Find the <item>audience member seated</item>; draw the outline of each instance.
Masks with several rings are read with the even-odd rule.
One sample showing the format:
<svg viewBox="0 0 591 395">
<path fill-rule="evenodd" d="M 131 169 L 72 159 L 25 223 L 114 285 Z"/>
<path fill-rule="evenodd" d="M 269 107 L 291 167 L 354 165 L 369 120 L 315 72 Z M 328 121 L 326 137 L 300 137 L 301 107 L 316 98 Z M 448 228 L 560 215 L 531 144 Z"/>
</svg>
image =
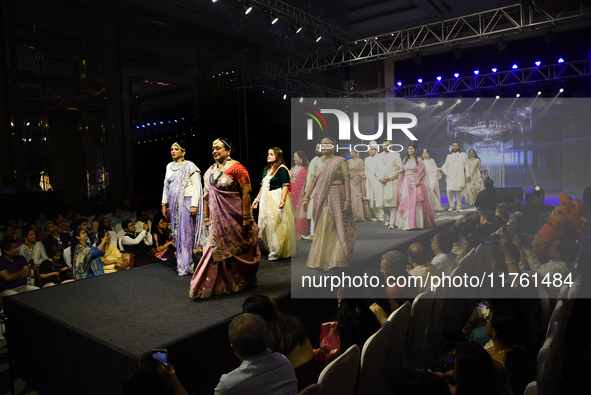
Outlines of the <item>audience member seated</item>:
<svg viewBox="0 0 591 395">
<path fill-rule="evenodd" d="M 434 373 L 418 369 L 399 368 L 391 375 L 388 382 L 391 395 L 451 395 L 450 389 L 443 380 L 438 377 Z"/>
<path fill-rule="evenodd" d="M 507 224 L 510 219 L 509 209 L 507 203 L 499 205 L 495 212 L 495 216 L 501 217 L 503 221 L 503 224 Z"/>
<path fill-rule="evenodd" d="M 502 288 L 505 286 L 509 287 L 512 285 L 516 287 L 519 286 L 519 281 L 512 282 L 514 277 L 509 275 L 509 271 L 505 260 L 505 256 L 503 252 L 498 247 L 494 246 L 491 251 L 491 263 L 493 274 L 493 281 L 494 287 L 498 287 Z"/>
<path fill-rule="evenodd" d="M 55 245 L 50 249 L 48 253 L 50 257 L 42 262 L 39 269 L 40 285 L 44 288 L 74 281 L 71 278 L 71 270 L 67 265 L 63 259 L 63 250 L 61 246 Z"/>
<path fill-rule="evenodd" d="M 102 220 L 104 217 L 103 213 L 100 213 L 96 214 L 91 225 L 91 229 L 95 234 L 99 232 L 98 231 L 99 227 L 102 222 Z"/>
<path fill-rule="evenodd" d="M 450 233 L 450 235 L 452 238 L 453 242 L 452 251 L 451 251 L 456 257 L 461 253 L 463 252 L 463 243 L 460 236 L 460 231 L 458 227 L 452 224 L 446 228 L 446 231 Z"/>
<path fill-rule="evenodd" d="M 472 213 L 465 217 L 463 221 L 461 222 L 464 222 L 470 225 L 475 229 L 479 227 L 480 226 L 480 222 L 481 220 L 480 215 L 476 214 L 477 213 Z"/>
<path fill-rule="evenodd" d="M 157 257 L 149 254 L 153 243 L 152 234 L 148 230 L 148 225 L 144 224 L 143 229 L 138 233 L 136 233 L 136 228 L 134 223 L 130 220 L 126 220 L 121 224 L 126 233 L 122 239 L 121 243 L 126 253 L 132 254 L 132 258 L 129 262 L 131 267 L 141 266 L 160 261 Z"/>
<path fill-rule="evenodd" d="M 480 224 L 474 232 L 479 244 L 483 243 L 486 239 L 489 236 L 499 229 L 499 226 L 492 221 L 494 217 L 493 212 L 489 211 L 485 211 L 481 213 L 480 220 Z"/>
<path fill-rule="evenodd" d="M 473 248 L 475 248 L 478 244 L 474 235 L 475 228 L 466 222 L 460 223 L 458 228 L 460 233 L 460 239 L 458 251 L 456 258 L 457 265 Z M 453 248 L 452 251 L 453 254 Z"/>
<path fill-rule="evenodd" d="M 157 213 L 154 218 L 154 226 L 152 226 L 151 230 L 153 241 L 153 245 L 150 253 L 161 260 L 168 260 L 176 257 L 174 242 L 168 225 L 169 224 L 161 213 Z"/>
<path fill-rule="evenodd" d="M 501 365 L 506 371 L 513 394 L 523 394 L 528 383 L 536 379 L 536 371 L 533 359 L 529 357 L 522 347 L 529 333 L 529 326 L 527 320 L 526 314 L 522 314 L 521 310 L 517 311 L 506 304 L 501 304 L 494 309 L 487 324 L 487 334 L 491 339 L 493 346 L 487 349 L 490 356 Z"/>
<path fill-rule="evenodd" d="M 267 296 L 263 295 L 255 295 L 247 298 L 243 304 L 243 313 L 247 313 L 258 314 L 262 318 L 266 325 L 266 344 L 273 351 L 282 354 L 287 357 L 294 369 L 296 377 L 298 381 L 298 392 L 310 385 L 316 383 L 323 368 L 322 363 L 315 358 L 314 351 L 307 335 L 307 331 L 303 323 L 296 317 L 281 313 L 277 304 Z"/>
<path fill-rule="evenodd" d="M 145 222 L 148 226 L 148 230 L 146 231 L 151 232 L 152 230 L 152 221 L 149 217 L 148 212 L 145 210 L 141 210 L 137 212 L 137 218 L 136 227 L 140 229 L 144 228 L 142 227 Z"/>
<path fill-rule="evenodd" d="M 39 289 L 38 287 L 27 284 L 27 280 L 31 275 L 31 271 L 28 263 L 25 257 L 19 255 L 19 249 L 16 241 L 4 238 L 0 243 L 0 249 L 2 253 L 0 257 L 0 298 Z"/>
<path fill-rule="evenodd" d="M 115 231 L 114 227 L 111 224 L 108 218 L 104 217 L 103 217 L 98 227 L 97 233 L 103 230 L 110 231 Z"/>
<path fill-rule="evenodd" d="M 432 260 L 432 263 L 441 275 L 445 275 L 449 276 L 456 266 L 456 257 L 452 254 L 453 242 L 452 236 L 449 232 L 445 231 L 439 233 L 434 236 L 431 242 L 431 249 L 435 256 Z"/>
<path fill-rule="evenodd" d="M 42 242 L 36 241 L 36 235 L 33 229 L 29 229 L 29 231 L 25 238 L 25 242 L 19 248 L 19 254 L 25 257 L 31 268 L 33 272 L 29 280 L 30 285 L 35 285 L 32 280 L 38 278 L 38 271 L 40 264 L 44 261 L 48 259 L 45 248 Z"/>
<path fill-rule="evenodd" d="M 458 345 L 455 352 L 454 369 L 444 373 L 440 372 L 434 373 L 448 383 L 451 393 L 457 395 L 502 395 L 509 394 L 507 380 L 502 368 L 498 363 L 494 363 L 490 355 L 478 344 L 474 342 L 463 342 Z"/>
<path fill-rule="evenodd" d="M 83 228 L 78 228 L 73 232 L 72 237 L 73 243 L 71 247 L 72 261 L 72 266 L 73 278 L 76 280 L 92 277 L 104 274 L 104 272 L 100 256 L 103 255 L 106 249 L 107 238 L 104 238 L 98 247 L 94 247 L 90 242 L 88 238 L 88 234 Z"/>
<path fill-rule="evenodd" d="M 494 212 L 495 210 L 496 196 L 497 192 L 494 186 L 494 182 L 488 176 L 484 182 L 485 189 L 479 192 L 476 198 L 475 202 L 475 206 L 479 212 L 487 211 Z"/>
<path fill-rule="evenodd" d="M 144 357 L 139 357 L 132 361 L 128 369 L 122 384 L 122 395 L 187 395 L 187 392 L 177 378 L 173 365 L 169 363 L 168 367 L 162 362 L 149 355 Z"/>
<path fill-rule="evenodd" d="M 59 246 L 64 249 L 71 245 L 71 238 L 68 232 L 60 232 L 57 224 L 52 223 L 48 223 L 45 227 L 45 231 L 47 236 L 43 242 L 46 251 L 48 251 L 54 246 Z"/>
<path fill-rule="evenodd" d="M 567 275 L 574 272 L 574 263 L 579 251 L 579 247 L 574 240 L 563 236 L 552 243 L 549 250 L 549 260 L 545 262 L 541 262 L 534 250 L 530 239 L 525 235 L 521 241 L 516 237 L 516 242 L 520 244 L 524 249 L 530 270 L 526 267 L 523 261 L 520 262 L 520 268 L 523 273 L 537 274 L 538 279 L 538 283 L 542 283 L 547 291 L 550 298 L 555 300 L 558 296 L 562 283 L 554 282 L 554 275 L 560 275 L 562 280 L 566 279 Z M 574 280 L 571 275 L 571 281 Z"/>
<path fill-rule="evenodd" d="M 23 220 L 19 218 L 18 220 L 9 220 L 9 222 L 7 224 L 11 225 L 10 224 L 14 223 L 15 235 L 15 237 L 20 238 L 22 237 L 22 233 L 24 230 L 25 229 L 25 225 Z"/>
<path fill-rule="evenodd" d="M 426 247 L 419 243 L 413 243 L 408 250 L 408 259 L 412 269 L 408 271 L 409 275 L 416 277 L 420 277 L 423 279 L 418 292 L 422 292 L 429 287 L 430 281 L 431 283 L 430 277 L 440 277 L 441 275 L 439 271 L 432 263 L 428 261 L 428 251 Z M 455 257 L 453 260 L 453 266 L 455 266 Z M 432 247 L 435 242 L 433 240 Z"/>
<path fill-rule="evenodd" d="M 14 235 L 13 235 L 12 239 L 17 239 L 17 238 L 22 240 L 22 226 L 20 229 L 17 225 L 17 221 L 14 219 L 8 219 L 6 223 L 6 225 L 11 227 L 14 231 Z M 1 228 L 3 229 L 0 229 L 0 240 L 4 238 L 5 236 L 3 230 L 5 228 Z"/>
<path fill-rule="evenodd" d="M 108 231 L 102 230 L 97 234 L 98 242 L 101 243 L 105 237 L 107 242 L 104 255 L 101 259 L 102 264 L 103 268 L 105 274 L 111 273 L 129 268 L 130 262 L 130 254 L 122 254 L 114 243 L 111 242 L 111 236 Z"/>
<path fill-rule="evenodd" d="M 58 228 L 58 232 L 70 232 L 71 230 L 69 226 L 65 221 L 65 220 L 64 216 L 60 213 L 55 217 L 54 222 L 55 224 Z"/>
<path fill-rule="evenodd" d="M 75 221 L 74 226 L 74 230 L 79 229 L 84 230 L 91 245 L 96 246 L 97 240 L 96 236 L 93 232 L 89 230 L 88 226 L 88 222 L 87 218 L 81 217 Z M 72 239 L 73 243 L 76 241 Z"/>
<path fill-rule="evenodd" d="M 23 244 L 23 241 L 15 236 L 15 229 L 14 227 L 10 225 L 6 225 L 2 230 L 3 236 L 2 240 L 14 240 L 17 244 L 19 246 Z"/>
<path fill-rule="evenodd" d="M 339 308 L 337 314 L 337 320 L 336 331 L 340 340 L 340 353 L 342 353 L 355 344 L 357 344 L 361 350 L 367 339 L 377 331 L 381 325 L 376 316 L 370 309 L 365 299 L 358 298 L 354 297 L 358 289 L 344 287 L 339 290 Z"/>
<path fill-rule="evenodd" d="M 380 324 L 383 325 L 387 320 L 387 319 L 392 312 L 389 298 L 384 288 L 371 286 L 371 284 L 367 284 L 365 291 L 365 300 L 370 309 L 376 316 Z M 380 271 L 374 267 L 370 267 L 364 272 L 368 279 L 374 277 L 379 279 L 381 275 Z"/>
<path fill-rule="evenodd" d="M 111 225 L 114 227 L 118 224 L 123 223 L 121 222 L 125 219 L 122 216 L 122 210 L 118 208 L 113 212 L 113 214 L 110 220 Z"/>
<path fill-rule="evenodd" d="M 390 298 L 391 311 L 394 311 L 407 301 L 412 302 L 419 292 L 420 284 L 411 280 L 410 276 L 406 270 L 408 261 L 404 255 L 397 251 L 393 250 L 387 252 L 382 256 L 380 265 L 382 274 L 383 274 L 386 286 L 386 290 Z"/>
<path fill-rule="evenodd" d="M 244 313 L 235 317 L 230 324 L 229 331 L 229 338 L 233 351 L 241 363 L 238 368 L 227 374 L 222 375 L 219 382 L 214 391 L 215 395 L 242 394 L 273 395 L 279 394 L 297 395 L 297 380 L 293 369 L 288 359 L 281 354 L 271 351 L 266 344 L 267 333 L 264 320 L 256 314 Z"/>
</svg>

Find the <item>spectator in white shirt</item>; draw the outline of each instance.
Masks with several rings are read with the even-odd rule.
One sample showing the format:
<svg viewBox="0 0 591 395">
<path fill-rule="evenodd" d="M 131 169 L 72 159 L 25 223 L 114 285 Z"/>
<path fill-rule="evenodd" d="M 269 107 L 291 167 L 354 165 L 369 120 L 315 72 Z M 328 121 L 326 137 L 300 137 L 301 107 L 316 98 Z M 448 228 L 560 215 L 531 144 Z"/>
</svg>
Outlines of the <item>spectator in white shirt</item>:
<svg viewBox="0 0 591 395">
<path fill-rule="evenodd" d="M 445 231 L 435 235 L 431 242 L 431 249 L 435 255 L 431 262 L 442 275 L 450 275 L 456 265 L 455 255 L 451 253 L 453 245 L 453 237 L 449 232 Z"/>
<path fill-rule="evenodd" d="M 428 261 L 428 251 L 426 247 L 419 243 L 413 243 L 408 250 L 408 259 L 413 268 L 408 272 L 411 276 L 422 277 L 422 281 L 420 285 L 419 292 L 423 292 L 428 287 L 431 282 L 430 277 L 440 277 L 440 273 L 432 263 Z"/>
</svg>

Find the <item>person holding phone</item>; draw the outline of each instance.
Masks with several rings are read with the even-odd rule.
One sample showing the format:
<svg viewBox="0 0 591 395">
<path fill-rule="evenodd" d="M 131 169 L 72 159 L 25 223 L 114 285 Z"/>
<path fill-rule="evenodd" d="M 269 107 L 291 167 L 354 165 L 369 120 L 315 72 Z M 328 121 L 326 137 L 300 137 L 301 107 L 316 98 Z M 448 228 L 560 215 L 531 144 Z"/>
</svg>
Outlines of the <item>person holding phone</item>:
<svg viewBox="0 0 591 395">
<path fill-rule="evenodd" d="M 166 355 L 166 364 L 162 359 L 157 359 L 152 356 L 146 356 L 144 357 L 139 357 L 131 363 L 123 380 L 122 385 L 122 393 L 125 395 L 187 395 L 186 391 L 178 379 L 173 366 L 169 362 Z"/>
</svg>

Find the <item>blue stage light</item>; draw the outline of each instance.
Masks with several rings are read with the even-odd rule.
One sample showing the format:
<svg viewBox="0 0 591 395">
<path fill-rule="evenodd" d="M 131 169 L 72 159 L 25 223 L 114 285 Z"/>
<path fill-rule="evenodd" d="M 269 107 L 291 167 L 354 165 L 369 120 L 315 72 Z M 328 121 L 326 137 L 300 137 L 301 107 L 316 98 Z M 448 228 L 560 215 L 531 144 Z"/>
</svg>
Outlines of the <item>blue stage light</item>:
<svg viewBox="0 0 591 395">
<path fill-rule="evenodd" d="M 496 73 L 498 69 L 495 67 L 493 69 L 492 67 L 492 72 L 495 73 Z"/>
<path fill-rule="evenodd" d="M 417 81 L 419 82 L 417 83 L 422 83 L 423 81 L 422 77 L 421 79 L 420 77 Z"/>
<path fill-rule="evenodd" d="M 536 61 L 535 64 L 536 66 L 540 66 L 541 65 L 541 61 Z"/>
<path fill-rule="evenodd" d="M 517 69 L 518 67 L 518 65 L 517 64 L 513 64 L 512 67 L 512 69 Z"/>
<path fill-rule="evenodd" d="M 439 81 L 441 81 L 442 77 L 441 76 L 437 76 L 436 79 Z"/>
<path fill-rule="evenodd" d="M 564 59 L 563 58 L 559 58 L 558 61 L 558 63 L 563 63 L 564 61 Z"/>
<path fill-rule="evenodd" d="M 403 84 L 402 83 L 401 81 L 398 81 L 397 84 L 399 87 Z"/>
<path fill-rule="evenodd" d="M 474 70 L 474 74 L 477 75 L 479 74 L 479 70 Z"/>
<path fill-rule="evenodd" d="M 457 78 L 459 77 L 459 73 L 454 73 L 454 77 Z"/>
<path fill-rule="evenodd" d="M 160 124 L 163 125 L 163 123 L 164 122 L 160 121 Z"/>
</svg>

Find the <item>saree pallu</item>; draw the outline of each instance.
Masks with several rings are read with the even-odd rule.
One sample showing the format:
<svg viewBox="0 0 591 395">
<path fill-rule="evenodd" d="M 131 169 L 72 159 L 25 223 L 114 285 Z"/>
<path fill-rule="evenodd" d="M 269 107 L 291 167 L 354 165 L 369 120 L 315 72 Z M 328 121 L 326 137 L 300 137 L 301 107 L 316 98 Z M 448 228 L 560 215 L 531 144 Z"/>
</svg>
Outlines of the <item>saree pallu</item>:
<svg viewBox="0 0 591 395">
<path fill-rule="evenodd" d="M 356 232 L 351 214 L 346 214 L 343 210 L 346 199 L 345 185 L 332 185 L 335 179 L 335 174 L 344 158 L 340 157 L 335 157 L 317 173 L 316 184 L 314 192 L 314 207 L 315 237 L 310 250 L 307 261 L 307 267 L 328 270 L 335 267 L 348 267 L 353 252 L 353 248 L 356 240 Z"/>
<path fill-rule="evenodd" d="M 78 244 L 75 249 L 72 261 L 72 279 L 78 280 L 99 275 L 103 275 L 104 273 L 100 256 L 102 252 L 99 248 L 86 244 Z"/>
<path fill-rule="evenodd" d="M 442 173 L 437 171 L 437 165 L 433 159 L 428 159 L 430 160 L 424 161 L 424 165 L 426 174 L 429 178 L 429 183 L 430 195 L 433 203 L 434 209 L 437 212 L 444 211 L 443 206 L 442 208 L 440 197 L 439 180 L 442 176 Z"/>
<path fill-rule="evenodd" d="M 283 209 L 279 209 L 279 204 L 282 197 L 282 188 L 278 188 L 274 190 L 270 191 L 270 181 L 274 176 L 274 174 L 265 176 L 263 181 L 259 212 L 258 225 L 260 230 L 258 235 L 263 241 L 269 251 L 268 260 L 286 259 L 296 254 L 298 249 L 295 231 L 291 198 L 288 191 Z"/>
<path fill-rule="evenodd" d="M 358 222 L 369 221 L 371 218 L 371 214 L 369 208 L 369 202 L 367 198 L 366 182 L 363 178 L 365 166 L 363 160 L 359 159 L 355 161 L 351 160 L 348 160 L 350 172 L 351 196 L 352 215 L 354 221 L 360 221 Z"/>
<path fill-rule="evenodd" d="M 208 170 L 205 176 L 205 181 L 210 211 L 210 226 L 206 245 L 203 251 L 203 255 L 192 277 L 190 289 L 190 297 L 208 298 L 215 294 L 228 294 L 240 291 L 248 287 L 258 285 L 256 276 L 259 266 L 261 254 L 257 241 L 258 237 L 258 226 L 253 222 L 251 227 L 242 228 L 242 202 L 238 186 L 232 171 L 238 165 L 240 171 L 247 174 L 242 165 L 234 163 L 217 182 L 215 186 L 210 185 L 209 177 L 215 169 L 215 164 Z"/>
<path fill-rule="evenodd" d="M 295 179 L 292 178 L 291 189 L 291 197 L 293 204 L 294 210 L 296 237 L 299 237 L 303 235 L 308 235 L 309 227 L 308 228 L 307 213 L 303 209 L 303 201 L 308 171 L 308 167 L 302 167 L 295 177 Z"/>
<path fill-rule="evenodd" d="M 168 203 L 172 234 L 177 254 L 177 271 L 179 276 L 183 276 L 188 274 L 192 263 L 193 250 L 197 250 L 202 239 L 205 233 L 203 222 L 203 194 L 200 192 L 200 201 L 197 208 L 197 214 L 192 216 L 190 212 L 191 206 L 191 196 L 185 196 L 185 190 L 190 180 L 191 175 L 200 170 L 192 162 L 187 161 L 175 174 L 170 180 L 167 180 L 169 187 Z M 193 188 L 201 188 L 201 185 L 193 185 Z"/>
</svg>

